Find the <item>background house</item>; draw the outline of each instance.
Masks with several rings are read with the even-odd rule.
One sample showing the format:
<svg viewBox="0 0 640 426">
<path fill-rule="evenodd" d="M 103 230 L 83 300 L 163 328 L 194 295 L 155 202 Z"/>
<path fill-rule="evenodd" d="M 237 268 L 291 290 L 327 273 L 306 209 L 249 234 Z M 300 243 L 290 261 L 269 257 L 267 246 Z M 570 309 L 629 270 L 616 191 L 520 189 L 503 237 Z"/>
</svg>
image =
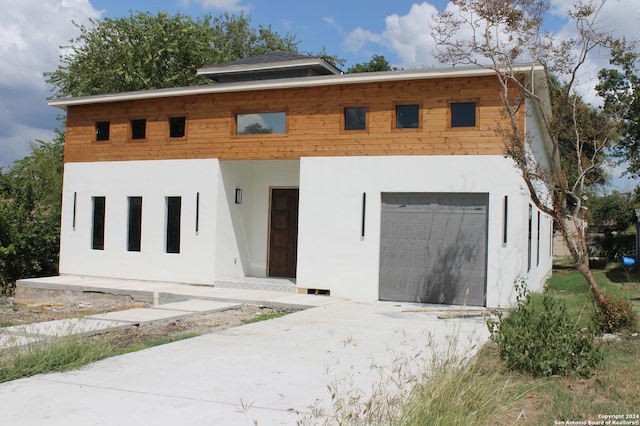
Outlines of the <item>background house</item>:
<svg viewBox="0 0 640 426">
<path fill-rule="evenodd" d="M 336 68 L 318 58 L 277 54 L 205 68 L 198 72 L 219 82 L 204 86 L 52 100 L 49 104 L 67 111 L 60 273 L 67 274 L 211 284 L 244 277 L 284 277 L 294 279 L 298 291 L 323 291 L 342 298 L 458 304 L 497 307 L 513 303 L 513 279 L 524 275 L 534 289 L 541 286 L 551 271 L 552 221 L 535 208 L 512 161 L 504 156 L 504 142 L 494 129 L 503 120 L 500 88 L 490 69 L 442 69 L 341 75 Z M 542 131 L 536 113 L 523 110 L 520 119 L 531 137 L 533 153 L 544 161 Z M 522 78 L 537 79 L 537 68 L 522 67 Z"/>
</svg>

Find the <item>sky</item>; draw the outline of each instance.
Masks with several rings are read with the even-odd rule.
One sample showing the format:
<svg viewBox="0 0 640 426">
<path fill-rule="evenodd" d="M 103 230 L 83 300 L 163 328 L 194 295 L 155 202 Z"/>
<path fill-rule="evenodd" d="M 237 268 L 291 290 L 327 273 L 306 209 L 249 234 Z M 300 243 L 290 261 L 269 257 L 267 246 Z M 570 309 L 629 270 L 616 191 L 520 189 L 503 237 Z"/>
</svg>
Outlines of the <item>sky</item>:
<svg viewBox="0 0 640 426">
<path fill-rule="evenodd" d="M 321 1 L 291 0 L 0 0 L 0 132 L 0 167 L 4 168 L 28 154 L 30 141 L 53 139 L 53 129 L 61 126 L 57 118 L 62 112 L 47 105 L 47 98 L 51 96 L 51 88 L 47 86 L 42 73 L 55 70 L 59 62 L 60 49 L 79 33 L 73 23 L 88 24 L 90 19 L 117 18 L 138 11 L 154 13 L 161 10 L 173 14 L 178 12 L 196 17 L 209 13 L 216 15 L 226 12 L 250 14 L 253 26 L 263 25 L 282 35 L 295 34 L 300 52 L 317 53 L 324 50 L 347 60 L 345 69 L 354 64 L 368 62 L 374 54 L 383 55 L 392 65 L 406 69 L 442 66 L 432 57 L 436 45 L 430 36 L 430 24 L 435 13 L 451 7 L 448 0 L 411 1 L 403 0 L 325 0 Z M 608 0 L 601 14 L 603 26 L 614 35 L 640 40 L 640 0 Z M 575 0 L 551 0 L 552 9 L 546 20 L 547 29 L 561 36 L 573 33 L 575 29 L 567 25 L 566 12 Z M 604 53 L 586 64 L 586 71 L 581 77 L 586 87 L 592 87 L 599 69 L 608 65 L 608 59 Z M 634 186 L 625 179 L 615 179 L 616 189 L 629 190 Z"/>
</svg>

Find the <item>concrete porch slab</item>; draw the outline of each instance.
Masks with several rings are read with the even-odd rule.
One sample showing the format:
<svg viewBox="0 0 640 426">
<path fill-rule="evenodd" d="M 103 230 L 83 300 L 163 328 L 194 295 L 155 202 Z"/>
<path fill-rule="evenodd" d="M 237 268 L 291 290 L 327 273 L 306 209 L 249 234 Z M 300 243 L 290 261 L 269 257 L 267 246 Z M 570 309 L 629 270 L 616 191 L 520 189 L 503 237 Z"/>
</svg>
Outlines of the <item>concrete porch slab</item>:
<svg viewBox="0 0 640 426">
<path fill-rule="evenodd" d="M 93 315 L 86 318 L 97 320 L 108 321 L 123 322 L 131 324 L 146 325 L 161 321 L 176 320 L 188 317 L 193 316 L 195 312 L 165 309 L 143 308 L 134 309 Z"/>
<path fill-rule="evenodd" d="M 153 309 L 167 310 L 180 311 L 184 311 L 192 313 L 204 314 L 233 308 L 240 305 L 239 304 L 219 301 L 205 300 L 192 299 L 186 301 L 170 303 L 154 306 Z"/>
</svg>

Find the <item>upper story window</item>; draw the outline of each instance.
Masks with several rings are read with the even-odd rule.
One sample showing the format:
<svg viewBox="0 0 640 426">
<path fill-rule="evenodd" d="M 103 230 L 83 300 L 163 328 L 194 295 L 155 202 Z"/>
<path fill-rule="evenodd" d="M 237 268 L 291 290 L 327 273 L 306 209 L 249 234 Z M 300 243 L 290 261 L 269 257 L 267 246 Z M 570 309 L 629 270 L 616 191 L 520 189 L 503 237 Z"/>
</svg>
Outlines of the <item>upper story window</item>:
<svg viewBox="0 0 640 426">
<path fill-rule="evenodd" d="M 185 136 L 186 124 L 186 117 L 170 117 L 169 120 L 169 134 L 170 138 L 181 138 Z"/>
<path fill-rule="evenodd" d="M 419 128 L 419 113 L 420 109 L 419 105 L 396 105 L 396 129 Z"/>
<path fill-rule="evenodd" d="M 366 130 L 366 107 L 348 107 L 344 109 L 344 130 Z"/>
<path fill-rule="evenodd" d="M 236 115 L 236 134 L 240 135 L 261 134 L 284 134 L 286 131 L 286 112 L 274 112 L 272 113 L 240 114 Z"/>
<path fill-rule="evenodd" d="M 451 103 L 450 107 L 451 109 L 451 127 L 476 127 L 476 102 L 465 102 L 463 103 Z"/>
<path fill-rule="evenodd" d="M 131 139 L 146 139 L 146 119 L 137 119 L 135 120 L 131 120 Z"/>
<path fill-rule="evenodd" d="M 96 141 L 108 141 L 110 137 L 109 132 L 110 134 L 110 122 L 108 121 L 105 121 L 101 122 L 96 122 L 95 125 Z"/>
</svg>

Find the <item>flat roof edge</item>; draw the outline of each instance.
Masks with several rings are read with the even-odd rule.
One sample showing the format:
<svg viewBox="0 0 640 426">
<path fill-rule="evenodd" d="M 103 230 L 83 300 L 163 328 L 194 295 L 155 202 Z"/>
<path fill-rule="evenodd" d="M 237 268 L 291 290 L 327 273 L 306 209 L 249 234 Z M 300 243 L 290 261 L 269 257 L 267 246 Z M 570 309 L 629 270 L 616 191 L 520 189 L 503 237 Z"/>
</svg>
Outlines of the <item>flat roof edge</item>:
<svg viewBox="0 0 640 426">
<path fill-rule="evenodd" d="M 476 68 L 457 68 L 435 69 L 412 71 L 395 71 L 319 76 L 276 80 L 265 80 L 237 83 L 228 83 L 186 87 L 140 91 L 136 92 L 125 92 L 113 94 L 51 99 L 47 102 L 49 106 L 64 109 L 71 106 L 128 101 L 169 97 L 189 96 L 221 93 L 240 92 L 258 90 L 271 90 L 293 88 L 318 87 L 334 85 L 358 84 L 443 78 L 458 78 L 495 75 L 495 71 L 490 68 Z M 524 65 L 513 68 L 515 73 L 533 72 L 542 70 L 542 66 Z"/>
</svg>

